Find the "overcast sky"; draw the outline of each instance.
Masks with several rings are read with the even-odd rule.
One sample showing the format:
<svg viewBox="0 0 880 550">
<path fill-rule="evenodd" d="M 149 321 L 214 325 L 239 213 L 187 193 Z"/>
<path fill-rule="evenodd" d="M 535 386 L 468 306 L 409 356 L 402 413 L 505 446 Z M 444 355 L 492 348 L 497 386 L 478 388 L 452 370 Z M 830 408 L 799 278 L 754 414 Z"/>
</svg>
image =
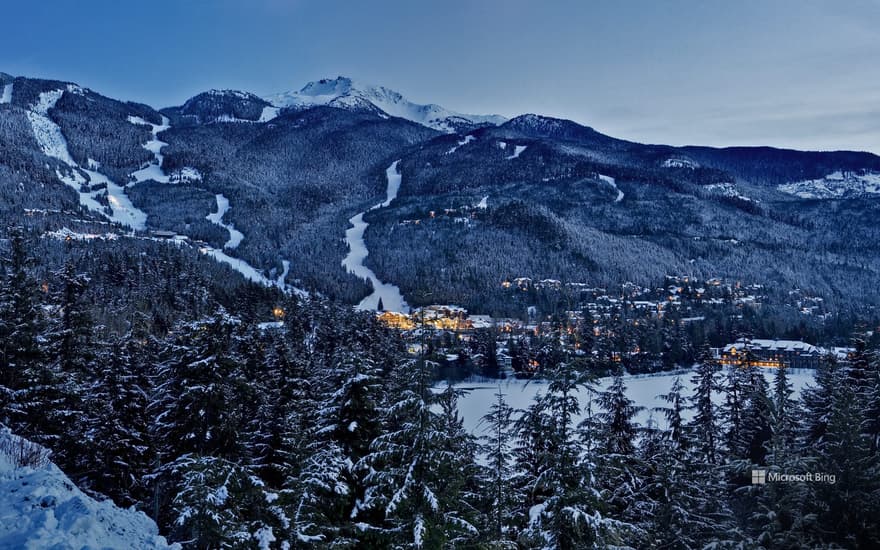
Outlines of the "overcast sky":
<svg viewBox="0 0 880 550">
<path fill-rule="evenodd" d="M 312 1 L 282 0 L 19 1 L 3 3 L 0 30 L 0 72 L 71 80 L 109 96 L 140 101 L 159 107 L 177 104 L 208 88 L 237 88 L 263 95 L 302 87 L 307 81 L 340 75 L 393 88 L 417 103 L 435 102 L 460 112 L 514 115 L 530 112 L 573 119 L 613 136 L 653 143 L 725 145 L 770 145 L 812 149 L 857 149 L 880 153 L 880 1 L 861 1 L 613 1 L 427 0 Z"/>
</svg>

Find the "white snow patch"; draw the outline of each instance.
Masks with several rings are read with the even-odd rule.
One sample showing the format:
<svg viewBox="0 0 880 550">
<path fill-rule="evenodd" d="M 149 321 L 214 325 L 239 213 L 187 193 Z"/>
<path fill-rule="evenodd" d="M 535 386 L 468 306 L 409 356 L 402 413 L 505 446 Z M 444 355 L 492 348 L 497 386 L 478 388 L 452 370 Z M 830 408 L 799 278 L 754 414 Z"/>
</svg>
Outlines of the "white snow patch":
<svg viewBox="0 0 880 550">
<path fill-rule="evenodd" d="M 750 202 L 758 203 L 761 201 L 746 196 L 739 192 L 739 191 L 733 183 L 718 183 L 716 184 L 705 185 L 705 189 L 717 195 L 721 196 L 728 197 Z"/>
<path fill-rule="evenodd" d="M 699 167 L 698 164 L 688 159 L 680 158 L 669 158 L 662 163 L 662 166 L 666 168 L 682 168 L 695 169 Z"/>
<path fill-rule="evenodd" d="M 346 231 L 345 237 L 350 251 L 342 261 L 342 266 L 350 273 L 361 278 L 370 280 L 375 291 L 360 302 L 356 308 L 363 310 L 377 310 L 380 297 L 385 311 L 409 312 L 409 306 L 405 301 L 398 287 L 388 283 L 381 282 L 373 271 L 364 265 L 364 261 L 368 254 L 368 250 L 364 238 L 364 234 L 369 224 L 363 220 L 365 212 L 361 212 L 348 220 L 353 226 Z M 391 164 L 386 171 L 386 176 L 388 181 L 385 201 L 372 207 L 370 210 L 386 207 L 396 198 L 402 180 L 402 176 L 398 169 L 399 160 Z"/>
<path fill-rule="evenodd" d="M 610 185 L 617 193 L 617 195 L 614 201 L 616 204 L 622 201 L 624 197 L 624 193 L 617 187 L 615 178 L 608 176 L 599 174 L 599 179 L 604 182 Z"/>
<path fill-rule="evenodd" d="M 2 94 L 0 92 L 0 104 L 7 104 L 11 103 L 13 87 L 12 82 L 3 86 Z"/>
<path fill-rule="evenodd" d="M 164 537 L 160 536 L 156 524 L 141 511 L 117 508 L 110 500 L 96 501 L 82 492 L 52 462 L 30 466 L 20 466 L 7 455 L 0 453 L 0 548 L 38 549 L 48 548 L 63 549 L 94 549 L 117 548 L 144 549 L 180 549 L 178 544 L 169 545 Z M 24 444 L 21 438 L 5 431 L 0 433 L 0 439 L 15 445 Z"/>
<path fill-rule="evenodd" d="M 224 245 L 224 249 L 234 249 L 240 244 L 245 236 L 231 224 L 223 222 L 222 218 L 230 208 L 229 200 L 223 194 L 217 194 L 216 197 L 218 212 L 206 215 L 206 219 L 215 224 L 222 227 L 227 230 L 229 234 L 229 238 Z"/>
<path fill-rule="evenodd" d="M 867 197 L 880 195 L 880 173 L 874 172 L 866 172 L 862 173 L 837 171 L 818 179 L 800 181 L 777 186 L 779 191 L 806 199 L 831 199 Z"/>
<path fill-rule="evenodd" d="M 513 154 L 510 155 L 505 158 L 508 159 L 508 160 L 518 158 L 521 154 L 523 152 L 527 149 L 527 146 L 521 145 L 516 145 Z"/>
<path fill-rule="evenodd" d="M 464 139 L 458 142 L 455 146 L 448 150 L 445 154 L 448 155 L 453 153 L 461 147 L 475 140 L 475 136 L 471 135 L 466 135 Z"/>
<path fill-rule="evenodd" d="M 476 208 L 481 209 L 485 209 L 488 207 L 488 203 L 487 203 L 489 196 L 485 196 L 477 203 Z"/>
<path fill-rule="evenodd" d="M 268 106 L 263 108 L 263 110 L 259 119 L 258 122 L 267 122 L 272 120 L 278 116 L 280 109 L 276 107 Z"/>
</svg>

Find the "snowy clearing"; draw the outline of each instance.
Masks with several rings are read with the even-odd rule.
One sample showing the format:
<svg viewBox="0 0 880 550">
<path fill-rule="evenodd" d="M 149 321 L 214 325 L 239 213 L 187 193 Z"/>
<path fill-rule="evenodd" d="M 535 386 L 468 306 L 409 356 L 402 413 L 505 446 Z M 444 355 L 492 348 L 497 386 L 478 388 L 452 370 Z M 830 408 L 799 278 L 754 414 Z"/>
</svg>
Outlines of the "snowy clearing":
<svg viewBox="0 0 880 550">
<path fill-rule="evenodd" d="M 782 192 L 806 199 L 824 199 L 853 198 L 867 196 L 880 196 L 880 173 L 874 172 L 858 173 L 836 171 L 820 179 L 808 180 L 779 185 L 777 189 Z"/>
<path fill-rule="evenodd" d="M 267 122 L 272 120 L 278 116 L 280 109 L 276 107 L 266 106 L 263 110 L 259 119 L 258 122 Z"/>
<path fill-rule="evenodd" d="M 476 208 L 481 209 L 485 209 L 488 207 L 488 203 L 487 203 L 489 196 L 485 196 L 477 203 Z"/>
<path fill-rule="evenodd" d="M 466 382 L 455 385 L 460 388 L 470 390 L 458 402 L 459 409 L 464 421 L 465 429 L 476 435 L 481 435 L 484 429 L 481 420 L 489 411 L 489 407 L 496 402 L 496 395 L 500 389 L 505 395 L 507 403 L 517 409 L 524 409 L 531 405 L 537 392 L 545 393 L 547 385 L 545 381 L 530 381 L 515 379 L 507 379 L 492 383 L 471 384 Z M 628 396 L 639 406 L 646 407 L 637 416 L 637 421 L 644 426 L 651 419 L 665 428 L 665 421 L 661 415 L 650 409 L 666 405 L 657 395 L 668 393 L 676 377 L 680 378 L 684 387 L 683 395 L 690 396 L 693 388 L 691 381 L 694 372 L 690 370 L 676 373 L 661 373 L 652 375 L 624 376 Z M 788 374 L 796 398 L 805 385 L 812 382 L 814 375 L 813 370 L 801 369 L 792 369 Z M 599 391 L 607 389 L 614 378 L 606 377 L 599 380 L 596 386 Z M 578 396 L 582 410 L 586 407 L 588 400 L 592 397 L 582 390 Z M 773 369 L 763 369 L 763 373 L 770 383 L 775 372 Z M 689 419 L 692 413 L 685 410 L 684 416 Z M 722 396 L 716 394 L 717 402 L 721 402 Z M 582 415 L 576 421 L 582 420 Z"/>
<path fill-rule="evenodd" d="M 350 251 L 342 261 L 342 266 L 350 273 L 363 279 L 369 279 L 375 291 L 360 302 L 356 308 L 363 310 L 377 310 L 380 298 L 385 310 L 409 313 L 409 306 L 405 301 L 398 287 L 388 283 L 381 282 L 373 271 L 364 265 L 364 261 L 368 254 L 368 250 L 364 238 L 364 234 L 369 224 L 363 220 L 365 212 L 361 212 L 348 220 L 353 226 L 345 231 L 345 239 Z M 399 160 L 391 164 L 386 171 L 386 176 L 388 181 L 385 201 L 370 208 L 372 210 L 389 206 L 396 197 L 402 180 L 402 176 L 398 169 Z"/>
<path fill-rule="evenodd" d="M 2 94 L 0 92 L 0 104 L 7 104 L 11 103 L 12 96 L 13 84 L 11 83 L 3 86 Z"/>
<path fill-rule="evenodd" d="M 180 549 L 178 544 L 171 545 L 159 534 L 156 524 L 141 511 L 117 508 L 110 500 L 96 501 L 79 490 L 57 466 L 50 462 L 21 467 L 5 453 L 0 453 L 0 547 L 27 549 L 92 549 L 119 548 L 142 549 Z M 13 446 L 35 445 L 7 432 L 0 432 L 0 440 Z"/>
<path fill-rule="evenodd" d="M 514 148 L 514 153 L 505 158 L 509 160 L 518 158 L 527 148 L 527 146 L 516 145 Z"/>
<path fill-rule="evenodd" d="M 624 197 L 624 193 L 617 187 L 615 178 L 608 176 L 599 174 L 599 179 L 608 184 L 618 193 L 614 201 L 616 204 L 622 201 Z"/>
<path fill-rule="evenodd" d="M 467 135 L 453 147 L 444 154 L 448 155 L 453 153 L 461 147 L 473 141 L 475 141 L 475 137 L 471 135 Z"/>
<path fill-rule="evenodd" d="M 206 217 L 207 220 L 227 230 L 229 234 L 229 238 L 224 245 L 224 249 L 234 249 L 240 244 L 245 236 L 231 224 L 223 222 L 223 217 L 230 208 L 229 200 L 223 194 L 217 194 L 216 199 L 218 210 L 216 213 L 208 214 Z"/>
<path fill-rule="evenodd" d="M 760 201 L 741 194 L 733 183 L 720 183 L 716 184 L 705 185 L 705 189 L 716 195 L 732 198 L 755 203 L 760 203 Z"/>
</svg>

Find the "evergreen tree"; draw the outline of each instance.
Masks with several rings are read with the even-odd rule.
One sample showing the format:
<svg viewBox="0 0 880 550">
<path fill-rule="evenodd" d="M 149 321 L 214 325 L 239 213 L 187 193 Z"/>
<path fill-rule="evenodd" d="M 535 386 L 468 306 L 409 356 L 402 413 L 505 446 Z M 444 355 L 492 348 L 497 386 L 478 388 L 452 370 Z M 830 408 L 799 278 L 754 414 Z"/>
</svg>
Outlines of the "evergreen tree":
<svg viewBox="0 0 880 550">
<path fill-rule="evenodd" d="M 713 395 L 720 395 L 723 389 L 720 377 L 721 366 L 712 356 L 708 348 L 704 348 L 699 356 L 692 381 L 694 392 L 690 399 L 691 408 L 694 412 L 693 418 L 687 425 L 687 429 L 692 433 L 697 459 L 709 464 L 716 464 L 720 461 L 722 440 L 721 413 L 719 407 L 713 400 Z"/>
<path fill-rule="evenodd" d="M 466 478 L 470 469 L 463 467 L 473 460 L 474 444 L 459 426 L 450 425 L 449 416 L 454 413 L 455 390 L 449 388 L 445 395 L 433 392 L 431 386 L 434 364 L 421 359 L 402 363 L 393 373 L 384 420 L 386 431 L 375 439 L 359 467 L 370 471 L 365 480 L 368 486 L 363 501 L 357 504 L 355 519 L 371 519 L 361 525 L 363 531 L 362 546 L 369 543 L 408 548 L 439 548 L 446 544 L 454 545 L 476 536 L 478 531 L 471 517 L 472 508 L 463 497 L 465 487 L 473 485 Z M 436 412 L 435 406 L 446 412 Z"/>
<path fill-rule="evenodd" d="M 590 389 L 583 373 L 574 368 L 570 362 L 564 360 L 548 373 L 547 394 L 536 398 L 537 402 L 517 423 L 517 429 L 528 445 L 537 439 L 544 442 L 531 456 L 522 454 L 523 445 L 518 445 L 518 465 L 528 465 L 530 469 L 522 474 L 532 485 L 527 487 L 531 505 L 528 511 L 529 520 L 521 538 L 525 544 L 548 544 L 556 548 L 569 549 L 603 545 L 617 541 L 623 529 L 621 524 L 603 517 L 599 512 L 600 496 L 594 480 L 595 465 L 592 456 L 582 456 L 574 421 L 581 412 L 577 392 Z"/>
<path fill-rule="evenodd" d="M 641 521 L 639 503 L 643 489 L 641 475 L 644 466 L 635 452 L 639 428 L 635 421 L 635 416 L 644 408 L 636 405 L 626 394 L 627 388 L 620 372 L 614 378 L 608 389 L 598 394 L 597 403 L 599 410 L 597 415 L 598 465 L 602 499 L 613 517 L 626 522 L 635 524 Z"/>
<path fill-rule="evenodd" d="M 486 426 L 486 433 L 483 437 L 482 451 L 486 457 L 488 463 L 484 475 L 484 486 L 487 492 L 488 539 L 500 549 L 504 545 L 514 547 L 515 535 L 512 531 L 514 520 L 514 506 L 516 501 L 511 480 L 513 473 L 513 408 L 506 403 L 504 395 L 499 388 L 495 401 L 486 415 L 482 419 Z"/>
</svg>

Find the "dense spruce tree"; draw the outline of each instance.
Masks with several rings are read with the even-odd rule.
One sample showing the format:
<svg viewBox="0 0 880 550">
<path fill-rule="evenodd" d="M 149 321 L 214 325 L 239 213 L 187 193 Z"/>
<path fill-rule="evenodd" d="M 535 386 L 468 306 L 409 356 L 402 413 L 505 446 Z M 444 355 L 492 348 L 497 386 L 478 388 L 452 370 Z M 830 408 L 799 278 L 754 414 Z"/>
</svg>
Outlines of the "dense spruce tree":
<svg viewBox="0 0 880 550">
<path fill-rule="evenodd" d="M 272 504 L 272 493 L 266 491 L 263 483 L 250 468 L 222 458 L 189 454 L 180 457 L 168 466 L 167 472 L 176 482 L 177 489 L 171 503 L 173 522 L 172 530 L 178 540 L 185 540 L 187 548 L 206 550 L 217 548 L 268 548 L 271 543 L 283 538 L 285 519 L 278 508 Z"/>
<path fill-rule="evenodd" d="M 152 468 L 154 457 L 154 443 L 149 434 L 150 418 L 147 413 L 153 380 L 150 376 L 148 358 L 156 349 L 155 343 L 144 335 L 131 332 L 101 348 L 98 360 L 100 365 L 85 397 L 86 423 L 86 439 L 89 443 L 84 453 L 84 473 L 92 489 L 108 496 L 120 505 L 129 506 L 145 502 L 149 495 L 143 475 Z"/>
<path fill-rule="evenodd" d="M 840 377 L 839 367 L 836 357 L 832 355 L 826 355 L 820 360 L 813 383 L 804 388 L 801 393 L 801 401 L 804 411 L 804 420 L 798 424 L 803 446 L 807 448 L 819 448 L 825 443 L 832 406 L 834 399 L 834 392 Z"/>
<path fill-rule="evenodd" d="M 640 521 L 640 501 L 642 497 L 643 483 L 641 472 L 644 466 L 636 452 L 640 428 L 634 418 L 644 408 L 636 405 L 627 395 L 627 389 L 622 375 L 618 373 L 607 389 L 599 393 L 596 401 L 599 411 L 596 416 L 597 422 L 597 447 L 598 477 L 600 481 L 602 500 L 612 516 L 626 522 L 635 524 Z"/>
<path fill-rule="evenodd" d="M 622 529 L 619 523 L 603 517 L 598 511 L 600 506 L 600 492 L 594 480 L 595 470 L 594 456 L 581 456 L 575 419 L 581 412 L 577 392 L 586 389 L 592 391 L 584 374 L 568 361 L 563 361 L 548 373 L 547 394 L 536 398 L 536 403 L 517 421 L 517 429 L 523 442 L 517 448 L 517 468 L 528 467 L 519 474 L 530 483 L 525 488 L 529 497 L 528 523 L 521 537 L 523 544 L 548 544 L 565 549 L 607 544 L 617 541 Z M 524 454 L 524 446 L 537 441 L 543 442 L 534 453 Z"/>
<path fill-rule="evenodd" d="M 452 429 L 445 417 L 453 413 L 436 411 L 449 409 L 452 396 L 435 393 L 430 386 L 435 364 L 423 359 L 402 363 L 393 371 L 383 417 L 385 432 L 374 440 L 358 467 L 369 471 L 365 479 L 367 489 L 353 516 L 355 520 L 370 520 L 361 524 L 363 535 L 361 544 L 411 548 L 437 548 L 447 544 L 458 544 L 479 534 L 470 516 L 472 509 L 464 497 L 464 488 L 472 484 L 461 479 L 468 474 L 461 467 L 473 458 L 474 447 L 470 437 L 460 429 Z"/>
<path fill-rule="evenodd" d="M 321 382 L 321 399 L 316 405 L 314 422 L 303 443 L 309 454 L 299 475 L 300 492 L 296 501 L 296 528 L 302 537 L 322 541 L 337 547 L 353 546 L 358 538 L 350 519 L 358 504 L 365 497 L 367 469 L 358 466 L 369 451 L 371 443 L 381 434 L 380 404 L 385 400 L 380 368 L 355 350 L 343 352 L 325 373 Z"/>
<path fill-rule="evenodd" d="M 721 367 L 708 348 L 704 347 L 697 361 L 694 374 L 691 380 L 694 389 L 693 394 L 690 398 L 690 407 L 693 411 L 693 416 L 691 421 L 687 423 L 687 429 L 691 434 L 694 446 L 694 452 L 697 458 L 709 464 L 717 464 L 721 458 L 723 438 L 721 419 L 721 410 L 712 397 L 722 394 L 723 388 L 721 377 Z"/>
<path fill-rule="evenodd" d="M 485 427 L 481 450 L 487 461 L 483 476 L 483 486 L 486 493 L 483 499 L 486 503 L 487 527 L 486 537 L 496 548 L 514 547 L 516 537 L 514 511 L 517 498 L 512 481 L 513 474 L 514 410 L 505 400 L 503 391 L 499 388 L 496 399 L 482 420 Z"/>
<path fill-rule="evenodd" d="M 42 357 L 43 350 L 38 339 L 43 332 L 44 319 L 40 309 L 39 286 L 28 270 L 35 261 L 29 252 L 29 243 L 22 229 L 12 229 L 9 240 L 10 246 L 8 255 L 2 258 L 0 264 L 3 268 L 0 280 L 0 422 L 9 422 L 15 392 L 26 386 L 25 370 L 33 367 Z"/>
</svg>

